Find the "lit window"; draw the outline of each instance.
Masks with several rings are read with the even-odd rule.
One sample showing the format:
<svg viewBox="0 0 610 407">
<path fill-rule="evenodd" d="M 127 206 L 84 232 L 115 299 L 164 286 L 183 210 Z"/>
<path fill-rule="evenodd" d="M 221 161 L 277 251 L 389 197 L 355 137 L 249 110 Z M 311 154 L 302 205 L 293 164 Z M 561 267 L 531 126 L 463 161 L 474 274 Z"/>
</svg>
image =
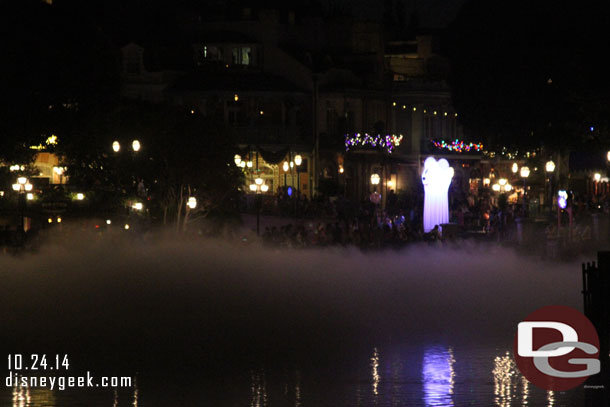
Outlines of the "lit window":
<svg viewBox="0 0 610 407">
<path fill-rule="evenodd" d="M 232 63 L 235 65 L 251 65 L 251 47 L 237 47 L 232 49 Z"/>
</svg>

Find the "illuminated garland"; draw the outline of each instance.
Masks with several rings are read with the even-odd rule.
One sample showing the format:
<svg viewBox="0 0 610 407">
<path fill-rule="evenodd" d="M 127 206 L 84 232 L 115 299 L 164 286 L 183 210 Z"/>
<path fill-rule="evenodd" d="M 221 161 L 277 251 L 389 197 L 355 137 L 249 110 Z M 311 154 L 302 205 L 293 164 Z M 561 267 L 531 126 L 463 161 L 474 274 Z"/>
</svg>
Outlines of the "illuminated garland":
<svg viewBox="0 0 610 407">
<path fill-rule="evenodd" d="M 392 153 L 393 149 L 399 146 L 403 138 L 403 135 L 389 135 L 383 136 L 379 135 L 373 136 L 366 133 L 363 135 L 359 133 L 352 135 L 345 135 L 345 146 L 347 151 L 354 147 L 364 147 L 368 146 L 385 148 L 388 153 Z"/>
<path fill-rule="evenodd" d="M 459 153 L 466 152 L 474 151 L 478 152 L 482 151 L 483 147 L 483 143 L 466 143 L 457 139 L 450 144 L 447 144 L 444 140 L 440 141 L 436 141 L 432 140 L 431 141 L 437 148 L 442 149 L 446 149 L 450 151 L 454 151 Z"/>
</svg>

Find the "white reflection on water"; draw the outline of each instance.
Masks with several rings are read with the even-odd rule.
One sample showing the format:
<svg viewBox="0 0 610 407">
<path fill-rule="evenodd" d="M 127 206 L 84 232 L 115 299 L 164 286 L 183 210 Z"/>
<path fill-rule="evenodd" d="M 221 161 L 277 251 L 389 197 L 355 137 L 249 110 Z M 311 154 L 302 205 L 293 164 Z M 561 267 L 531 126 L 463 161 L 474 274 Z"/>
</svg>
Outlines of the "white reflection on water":
<svg viewBox="0 0 610 407">
<path fill-rule="evenodd" d="M 300 377 L 300 373 L 297 369 L 296 374 L 295 394 L 295 407 L 300 407 L 301 405 L 301 387 L 300 383 L 301 381 Z"/>
<path fill-rule="evenodd" d="M 452 349 L 439 346 L 429 347 L 424 351 L 422 373 L 424 392 L 424 400 L 426 406 L 454 406 L 453 394 L 455 374 L 453 366 L 455 361 Z"/>
<path fill-rule="evenodd" d="M 266 385 L 265 374 L 263 370 L 259 372 L 251 372 L 251 398 L 250 407 L 263 407 L 267 406 L 267 398 Z"/>
<path fill-rule="evenodd" d="M 376 396 L 380 395 L 378 390 L 380 380 L 379 367 L 379 354 L 377 348 L 373 348 L 373 355 L 371 358 L 371 368 L 373 393 Z"/>
<path fill-rule="evenodd" d="M 547 402 L 548 402 L 547 406 L 549 407 L 553 407 L 555 404 L 555 395 L 553 391 L 552 390 L 548 390 L 550 391 L 547 391 Z"/>
<path fill-rule="evenodd" d="M 508 351 L 502 356 L 497 356 L 494 360 L 494 368 L 492 372 L 494 379 L 494 385 L 495 405 L 499 407 L 507 407 L 511 406 L 514 396 L 517 391 L 518 375 L 515 362 Z M 527 388 L 524 384 L 524 401 L 527 397 Z"/>
<path fill-rule="evenodd" d="M 529 381 L 523 376 L 521 377 L 522 387 L 522 406 L 526 406 L 528 405 L 529 387 Z"/>
<path fill-rule="evenodd" d="M 55 406 L 56 404 L 55 396 L 51 390 L 43 388 L 38 388 L 30 389 L 29 386 L 13 386 L 12 397 L 12 407 L 48 406 Z"/>
</svg>

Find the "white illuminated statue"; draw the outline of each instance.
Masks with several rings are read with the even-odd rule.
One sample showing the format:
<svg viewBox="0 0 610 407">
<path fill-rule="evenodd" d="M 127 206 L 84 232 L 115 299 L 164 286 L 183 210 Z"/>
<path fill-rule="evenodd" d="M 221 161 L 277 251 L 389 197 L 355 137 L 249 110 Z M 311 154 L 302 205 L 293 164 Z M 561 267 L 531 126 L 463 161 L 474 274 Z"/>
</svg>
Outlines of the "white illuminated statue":
<svg viewBox="0 0 610 407">
<path fill-rule="evenodd" d="M 454 172 L 445 159 L 436 160 L 432 157 L 428 157 L 424 163 L 424 170 L 422 174 L 422 182 L 424 186 L 425 193 L 424 208 L 424 232 L 429 232 L 437 225 L 448 223 L 449 219 L 448 191 Z"/>
</svg>

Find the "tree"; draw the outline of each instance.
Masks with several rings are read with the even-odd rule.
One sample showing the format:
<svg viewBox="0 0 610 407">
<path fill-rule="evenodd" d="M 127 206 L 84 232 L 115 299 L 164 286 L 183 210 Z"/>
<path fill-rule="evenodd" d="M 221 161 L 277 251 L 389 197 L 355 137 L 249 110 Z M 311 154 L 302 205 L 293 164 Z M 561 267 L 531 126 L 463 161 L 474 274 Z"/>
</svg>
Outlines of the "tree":
<svg viewBox="0 0 610 407">
<path fill-rule="evenodd" d="M 107 200 L 118 197 L 121 201 L 146 199 L 153 216 L 166 224 L 173 218 L 177 230 L 184 230 L 192 217 L 226 217 L 236 215 L 242 171 L 232 164 L 236 148 L 233 140 L 223 131 L 223 127 L 198 114 L 176 106 L 125 100 L 102 111 L 90 111 L 88 116 L 83 113 L 79 118 L 80 128 L 65 136 L 60 148 L 66 162 L 71 182 L 100 194 Z M 197 209 L 192 210 L 186 206 L 189 197 L 197 198 Z M 132 140 L 138 140 L 142 148 L 135 153 L 131 147 Z M 117 140 L 121 146 L 118 153 L 113 152 L 112 145 Z M 144 197 L 140 189 L 140 182 L 145 188 Z"/>
</svg>

